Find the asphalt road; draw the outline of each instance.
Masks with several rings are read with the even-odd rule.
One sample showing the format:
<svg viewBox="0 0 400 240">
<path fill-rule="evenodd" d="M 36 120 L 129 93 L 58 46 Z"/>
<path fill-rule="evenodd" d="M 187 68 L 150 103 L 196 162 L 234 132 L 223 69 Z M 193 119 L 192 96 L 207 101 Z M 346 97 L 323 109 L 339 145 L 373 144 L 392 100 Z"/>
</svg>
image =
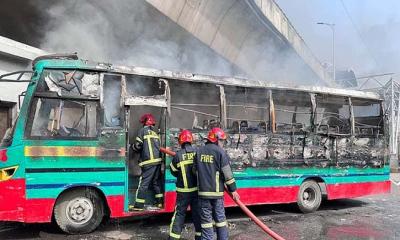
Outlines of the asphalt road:
<svg viewBox="0 0 400 240">
<path fill-rule="evenodd" d="M 289 204 L 283 205 L 270 205 L 251 207 L 255 214 L 260 217 L 272 229 L 287 239 L 396 239 L 400 239 L 400 204 L 398 200 L 400 195 L 400 187 L 393 183 L 391 194 L 352 199 L 329 201 L 324 201 L 319 211 L 309 214 L 300 214 L 294 205 Z M 57 239 L 69 240 L 116 239 L 167 239 L 171 213 L 142 219 L 128 219 L 117 221 L 106 221 L 96 232 L 85 235 L 66 235 L 59 231 L 57 227 L 51 224 L 31 224 L 9 223 L 0 222 L 0 239 Z M 230 239 L 240 240 L 269 239 L 255 224 L 249 221 L 239 208 L 227 209 L 227 215 L 229 222 Z M 182 235 L 184 239 L 194 239 L 194 232 L 193 225 L 188 222 Z M 400 176 L 393 176 L 394 180 L 400 181 Z"/>
</svg>

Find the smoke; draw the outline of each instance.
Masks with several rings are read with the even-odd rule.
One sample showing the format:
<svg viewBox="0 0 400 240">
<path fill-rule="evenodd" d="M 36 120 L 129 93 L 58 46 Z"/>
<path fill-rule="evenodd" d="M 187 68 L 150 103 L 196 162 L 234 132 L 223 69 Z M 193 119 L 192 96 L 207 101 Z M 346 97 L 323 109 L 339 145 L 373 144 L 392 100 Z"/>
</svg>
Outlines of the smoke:
<svg viewBox="0 0 400 240">
<path fill-rule="evenodd" d="M 28 1 L 24 0 L 2 0 L 0 10 L 0 36 L 2 36 L 13 39 L 17 41 L 35 46 L 38 46 L 42 37 L 44 33 L 42 28 L 37 26 L 43 26 L 45 24 L 45 20 L 44 16 L 40 14 L 36 11 L 35 4 L 43 0 Z"/>
<path fill-rule="evenodd" d="M 224 58 L 155 8 L 143 0 L 131 1 L 127 0 L 111 1 L 104 0 L 94 1 L 62 0 L 42 9 L 47 9 L 48 23 L 41 47 L 52 52 L 78 52 L 81 58 L 121 64 L 216 75 L 235 76 L 241 76 L 281 84 L 317 84 L 316 75 L 292 49 L 279 40 L 270 32 L 266 31 L 266 28 L 243 1 L 224 0 L 225 4 L 235 3 L 235 8 L 231 13 L 240 13 L 237 15 L 232 14 L 229 19 L 232 32 L 237 28 L 243 31 L 252 30 L 245 40 L 241 43 L 234 39 L 229 43 L 229 33 L 223 33 L 227 39 L 226 44 L 236 45 L 239 49 L 236 64 L 238 65 L 233 65 Z"/>
<path fill-rule="evenodd" d="M 236 75 L 241 73 L 237 69 L 199 41 L 144 1 L 140 0 L 122 0 L 116 1 L 99 0 L 93 1 L 61 0 L 47 8 L 48 23 L 41 47 L 51 52 L 77 52 L 81 58 L 128 65 L 211 74 L 220 75 Z"/>
</svg>

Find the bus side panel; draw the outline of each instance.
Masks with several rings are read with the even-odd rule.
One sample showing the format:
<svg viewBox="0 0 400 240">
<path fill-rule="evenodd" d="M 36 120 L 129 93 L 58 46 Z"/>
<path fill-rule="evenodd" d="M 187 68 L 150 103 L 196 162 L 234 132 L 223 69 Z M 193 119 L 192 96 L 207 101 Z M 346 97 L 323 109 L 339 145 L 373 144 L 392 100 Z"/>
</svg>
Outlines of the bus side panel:
<svg viewBox="0 0 400 240">
<path fill-rule="evenodd" d="M 351 198 L 358 197 L 375 194 L 380 194 L 389 193 L 391 188 L 390 179 L 389 166 L 385 166 L 381 168 L 367 168 L 363 169 L 357 168 L 350 168 L 340 174 L 340 169 L 334 169 L 336 172 L 332 174 L 328 175 L 324 178 L 326 185 L 327 194 L 329 199 Z"/>
<path fill-rule="evenodd" d="M 50 222 L 52 217 L 54 207 L 56 200 L 55 198 L 35 198 L 31 199 L 26 199 L 25 204 L 25 215 L 19 214 L 22 216 L 16 220 L 13 212 L 9 212 L 13 219 L 4 219 L 11 221 L 23 221 L 29 223 Z M 124 195 L 113 195 L 111 196 L 106 196 L 106 200 L 110 211 L 110 217 L 115 218 L 127 216 L 126 212 L 124 212 Z M 59 189 L 60 192 L 66 189 Z"/>
<path fill-rule="evenodd" d="M 327 192 L 329 200 L 345 198 L 352 198 L 364 196 L 368 195 L 379 194 L 390 193 L 391 187 L 391 181 L 384 181 L 382 182 L 377 182 L 357 183 L 335 184 L 331 184 L 327 185 Z"/>
<path fill-rule="evenodd" d="M 50 222 L 53 209 L 57 198 L 67 189 L 83 187 L 90 187 L 98 189 L 104 195 L 111 213 L 111 217 L 119 217 L 124 216 L 125 184 L 126 169 L 125 162 L 125 154 L 124 149 L 116 151 L 109 151 L 100 146 L 95 142 L 83 141 L 79 142 L 75 141 L 60 141 L 51 140 L 38 142 L 36 146 L 32 143 L 25 147 L 26 169 L 26 199 L 27 205 L 25 222 Z"/>
<path fill-rule="evenodd" d="M 125 197 L 122 195 L 115 195 L 111 196 L 106 196 L 107 203 L 110 210 L 110 217 L 113 218 L 117 218 L 127 216 L 127 212 L 124 211 Z"/>
<path fill-rule="evenodd" d="M 254 188 L 241 188 L 237 190 L 240 196 L 240 200 L 246 205 L 274 204 L 287 203 L 292 203 L 297 201 L 297 195 L 299 187 L 297 186 L 290 186 L 286 187 L 276 187 Z M 237 206 L 234 202 L 231 197 L 226 194 L 224 196 L 226 206 Z"/>
<path fill-rule="evenodd" d="M 167 212 L 173 212 L 175 209 L 175 205 L 177 196 L 176 191 L 166 191 L 165 194 L 165 206 L 164 211 Z"/>
<path fill-rule="evenodd" d="M 11 179 L 0 183 L 0 221 L 24 221 L 23 211 L 25 196 L 25 179 L 20 178 L 18 179 Z"/>
<path fill-rule="evenodd" d="M 38 198 L 36 199 L 26 199 L 25 204 L 25 215 L 18 219 L 5 219 L 11 221 L 23 221 L 29 223 L 51 222 L 51 220 L 56 200 L 55 198 Z M 106 200 L 110 211 L 110 217 L 115 218 L 128 216 L 124 210 L 124 195 L 114 195 L 112 196 L 106 196 Z M 59 191 L 65 190 L 64 188 Z"/>
<path fill-rule="evenodd" d="M 0 161 L 0 168 L 16 168 L 15 172 L 10 179 L 6 180 L 0 182 L 0 221 L 23 221 L 24 219 L 25 195 L 26 195 L 25 182 L 23 155 L 22 147 L 18 146 L 11 146 L 6 149 L 6 153 L 7 159 L 3 161 Z"/>
<path fill-rule="evenodd" d="M 29 223 L 40 223 L 51 222 L 53 211 L 53 209 L 56 199 L 46 198 L 42 198 L 44 199 L 26 199 L 25 203 L 24 216 L 24 222 Z"/>
</svg>

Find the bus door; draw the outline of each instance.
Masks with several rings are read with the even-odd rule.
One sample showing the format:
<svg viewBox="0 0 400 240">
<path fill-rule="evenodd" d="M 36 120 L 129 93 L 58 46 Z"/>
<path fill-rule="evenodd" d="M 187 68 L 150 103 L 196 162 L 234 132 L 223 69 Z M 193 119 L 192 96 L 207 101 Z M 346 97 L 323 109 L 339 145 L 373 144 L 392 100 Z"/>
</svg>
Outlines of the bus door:
<svg viewBox="0 0 400 240">
<path fill-rule="evenodd" d="M 148 113 L 152 114 L 155 118 L 156 124 L 154 128 L 160 137 L 160 143 L 162 147 L 166 146 L 166 128 L 168 116 L 168 87 L 168 83 L 164 80 L 160 80 L 160 85 L 162 85 L 165 90 L 165 94 L 160 95 L 144 96 L 139 92 L 128 92 L 133 89 L 127 88 L 128 90 L 125 95 L 125 116 L 127 125 L 126 132 L 127 130 L 126 139 L 128 154 L 127 164 L 128 170 L 128 197 L 129 205 L 134 205 L 136 198 L 138 189 L 140 182 L 140 178 L 142 174 L 142 170 L 139 165 L 140 153 L 134 150 L 133 146 L 139 130 L 144 126 L 139 120 L 142 115 Z M 155 201 L 155 197 L 154 190 L 150 187 L 150 191 L 148 191 L 145 201 L 145 205 L 152 206 Z M 162 161 L 162 172 L 160 177 L 161 181 L 160 184 L 163 193 L 165 191 L 164 187 L 165 183 L 165 158 Z M 134 81 L 134 79 L 129 79 L 128 77 L 127 82 L 129 86 L 129 81 Z"/>
</svg>

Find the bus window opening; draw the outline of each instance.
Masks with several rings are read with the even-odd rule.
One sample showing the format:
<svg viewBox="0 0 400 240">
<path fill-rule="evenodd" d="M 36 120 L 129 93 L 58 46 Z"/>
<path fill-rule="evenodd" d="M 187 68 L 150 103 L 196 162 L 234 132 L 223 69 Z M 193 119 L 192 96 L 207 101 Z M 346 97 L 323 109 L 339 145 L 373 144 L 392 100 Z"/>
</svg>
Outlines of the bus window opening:
<svg viewBox="0 0 400 240">
<path fill-rule="evenodd" d="M 32 109 L 31 116 L 33 120 L 31 124 L 30 137 L 52 137 L 56 138 L 61 137 L 67 137 L 92 138 L 97 136 L 97 102 L 93 101 L 85 101 L 87 102 L 59 99 L 39 98 L 35 98 Z"/>
</svg>

